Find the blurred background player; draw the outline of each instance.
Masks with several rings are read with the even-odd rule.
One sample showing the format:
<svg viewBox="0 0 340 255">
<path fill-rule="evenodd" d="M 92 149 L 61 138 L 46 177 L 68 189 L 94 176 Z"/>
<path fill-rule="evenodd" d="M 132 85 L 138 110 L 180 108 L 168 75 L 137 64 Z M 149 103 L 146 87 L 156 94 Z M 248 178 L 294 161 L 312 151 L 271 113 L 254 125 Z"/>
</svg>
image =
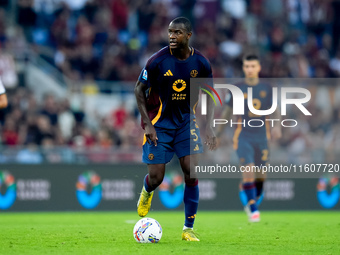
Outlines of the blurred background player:
<svg viewBox="0 0 340 255">
<path fill-rule="evenodd" d="M 8 101 L 5 88 L 0 78 L 0 109 L 3 109 L 7 107 L 8 105 Z"/>
<path fill-rule="evenodd" d="M 197 211 L 199 198 L 198 179 L 190 177 L 190 165 L 197 165 L 197 154 L 203 152 L 198 126 L 195 120 L 194 105 L 190 105 L 190 77 L 203 77 L 212 78 L 212 72 L 209 61 L 197 50 L 189 46 L 189 40 L 192 35 L 192 29 L 190 21 L 182 17 L 172 20 L 168 28 L 169 46 L 164 47 L 150 58 L 141 73 L 135 88 L 137 103 L 142 119 L 142 126 L 145 131 L 143 146 L 143 161 L 148 167 L 148 173 L 145 177 L 141 194 L 138 201 L 137 208 L 139 216 L 144 217 L 149 212 L 154 191 L 162 182 L 165 174 L 165 164 L 169 162 L 176 152 L 185 178 L 184 202 L 185 206 L 185 222 L 182 235 L 182 240 L 193 241 L 200 241 L 192 230 Z M 214 149 L 216 144 L 214 132 L 211 127 L 207 125 L 207 143 L 210 149 Z M 208 116 L 212 117 L 212 107 L 208 107 Z M 198 101 L 198 91 L 196 96 Z"/>
<path fill-rule="evenodd" d="M 244 94 L 245 116 L 237 116 L 237 127 L 234 133 L 233 142 L 233 147 L 237 154 L 239 159 L 240 165 L 245 166 L 249 169 L 254 166 L 259 166 L 267 164 L 269 155 L 268 142 L 269 138 L 277 139 L 281 137 L 281 125 L 276 125 L 270 130 L 271 122 L 265 121 L 266 116 L 262 116 L 256 115 L 249 111 L 247 100 L 247 91 L 248 87 L 253 87 L 253 104 L 255 109 L 260 110 L 265 110 L 271 108 L 272 104 L 272 88 L 269 84 L 263 83 L 259 80 L 259 74 L 261 70 L 261 66 L 257 55 L 247 55 L 243 60 L 243 71 L 245 75 L 245 82 L 238 85 Z M 247 171 L 242 174 L 242 187 L 247 197 L 248 204 L 244 207 L 250 222 L 256 222 L 260 221 L 260 214 L 258 210 L 256 202 L 261 196 L 266 175 L 261 172 Z M 225 107 L 222 114 L 222 119 L 230 120 L 232 115 L 233 99 L 230 92 L 226 96 Z M 252 127 L 248 126 L 248 120 L 257 119 L 262 120 L 265 124 L 261 127 Z M 225 125 L 218 125 L 217 137 L 221 136 L 223 129 Z M 273 119 L 281 119 L 275 111 Z"/>
</svg>

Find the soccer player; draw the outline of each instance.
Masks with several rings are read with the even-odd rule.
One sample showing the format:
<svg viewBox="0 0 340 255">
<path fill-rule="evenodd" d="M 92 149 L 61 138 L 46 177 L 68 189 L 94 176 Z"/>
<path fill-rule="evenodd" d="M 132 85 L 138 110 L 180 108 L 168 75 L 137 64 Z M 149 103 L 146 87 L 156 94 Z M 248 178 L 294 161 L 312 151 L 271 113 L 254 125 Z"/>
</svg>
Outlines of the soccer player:
<svg viewBox="0 0 340 255">
<path fill-rule="evenodd" d="M 245 82 L 238 85 L 244 95 L 245 116 L 238 116 L 237 121 L 238 125 L 234 133 L 233 142 L 234 149 L 238 156 L 241 165 L 251 169 L 251 167 L 265 165 L 268 161 L 269 152 L 268 147 L 268 141 L 270 138 L 277 139 L 281 137 L 281 125 L 276 125 L 270 130 L 269 124 L 272 122 L 265 121 L 267 116 L 258 116 L 249 111 L 247 100 L 247 91 L 248 87 L 253 87 L 253 104 L 255 109 L 260 110 L 266 110 L 272 107 L 272 87 L 268 84 L 260 82 L 259 75 L 261 68 L 259 58 L 255 55 L 247 55 L 243 60 L 243 71 L 245 75 Z M 247 197 L 248 204 L 244 208 L 248 216 L 249 222 L 260 222 L 260 214 L 258 210 L 256 202 L 261 196 L 263 190 L 263 186 L 266 176 L 263 172 L 254 172 L 250 171 L 241 173 L 243 178 L 242 183 L 243 189 Z M 222 114 L 222 119 L 230 120 L 232 114 L 233 98 L 229 92 L 226 97 L 225 107 Z M 262 120 L 265 124 L 261 127 L 254 127 L 248 126 L 248 121 L 254 119 Z M 218 125 L 217 134 L 218 139 L 221 135 L 225 125 Z M 281 119 L 275 111 L 273 119 Z M 273 122 L 278 124 L 278 121 Z"/>
<path fill-rule="evenodd" d="M 138 106 L 142 119 L 142 126 L 145 131 L 143 146 L 143 162 L 147 164 L 148 173 L 145 177 L 143 187 L 137 205 L 138 216 L 144 217 L 149 212 L 154 191 L 162 182 L 165 174 L 165 164 L 169 162 L 176 152 L 185 178 L 184 202 L 185 206 L 185 221 L 182 234 L 182 240 L 191 241 L 200 241 L 192 230 L 197 211 L 199 198 L 198 179 L 190 177 L 190 167 L 197 165 L 197 155 L 203 151 L 199 130 L 195 118 L 195 106 L 190 103 L 190 77 L 201 77 L 212 78 L 212 71 L 209 61 L 198 51 L 189 45 L 189 40 L 192 35 L 192 28 L 189 20 L 183 17 L 179 17 L 170 22 L 168 29 L 169 46 L 164 47 L 150 58 L 141 73 L 135 88 L 135 93 Z M 216 149 L 216 138 L 211 125 L 207 125 L 206 135 L 208 148 L 212 150 Z M 212 123 L 213 112 L 212 101 L 208 101 L 207 111 L 208 123 Z M 191 96 L 198 97 L 198 89 L 197 94 Z"/>
</svg>

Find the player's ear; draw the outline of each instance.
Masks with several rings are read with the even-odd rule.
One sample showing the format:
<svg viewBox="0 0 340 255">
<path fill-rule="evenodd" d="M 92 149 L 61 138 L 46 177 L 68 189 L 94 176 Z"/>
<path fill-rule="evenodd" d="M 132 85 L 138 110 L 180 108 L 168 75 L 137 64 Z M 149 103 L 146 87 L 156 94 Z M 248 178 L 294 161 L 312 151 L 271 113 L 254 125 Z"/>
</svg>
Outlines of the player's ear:
<svg viewBox="0 0 340 255">
<path fill-rule="evenodd" d="M 192 35 L 192 32 L 188 32 L 187 35 L 187 39 L 189 40 Z"/>
</svg>

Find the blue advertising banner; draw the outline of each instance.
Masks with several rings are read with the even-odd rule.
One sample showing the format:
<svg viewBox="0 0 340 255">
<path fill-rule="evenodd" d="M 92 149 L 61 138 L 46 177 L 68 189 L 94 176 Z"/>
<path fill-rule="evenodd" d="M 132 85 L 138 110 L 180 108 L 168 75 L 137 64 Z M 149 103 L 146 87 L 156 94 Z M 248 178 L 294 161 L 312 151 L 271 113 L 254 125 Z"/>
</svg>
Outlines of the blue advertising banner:
<svg viewBox="0 0 340 255">
<path fill-rule="evenodd" d="M 146 171 L 146 167 L 142 165 L 66 165 L 3 165 L 0 169 L 0 211 L 83 211 L 87 210 L 110 211 L 136 210 L 136 205 Z M 268 179 L 265 184 L 263 196 L 259 202 L 261 210 L 340 210 L 340 191 L 337 177 L 323 177 L 319 179 Z M 199 210 L 243 210 L 244 196 L 243 191 L 239 189 L 240 179 L 218 179 L 199 179 L 200 197 Z M 163 182 L 157 190 L 152 203 L 152 210 L 183 210 L 183 195 L 184 187 L 182 174 L 177 168 L 172 166 L 167 171 Z"/>
</svg>

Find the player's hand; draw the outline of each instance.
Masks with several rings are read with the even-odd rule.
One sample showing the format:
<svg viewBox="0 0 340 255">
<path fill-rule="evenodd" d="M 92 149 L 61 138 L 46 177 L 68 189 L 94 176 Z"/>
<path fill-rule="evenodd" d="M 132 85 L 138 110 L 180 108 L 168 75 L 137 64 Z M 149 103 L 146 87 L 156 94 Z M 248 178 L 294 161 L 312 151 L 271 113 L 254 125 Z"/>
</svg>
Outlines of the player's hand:
<svg viewBox="0 0 340 255">
<path fill-rule="evenodd" d="M 152 141 L 157 147 L 157 141 L 158 139 L 156 131 L 153 125 L 146 125 L 145 128 L 145 133 L 148 144 L 149 143 L 150 145 Z"/>
<path fill-rule="evenodd" d="M 271 137 L 275 140 L 277 140 L 281 138 L 282 137 L 282 133 L 281 128 L 280 126 L 274 126 L 271 130 Z"/>
<path fill-rule="evenodd" d="M 217 145 L 217 141 L 216 136 L 212 128 L 211 127 L 207 127 L 206 132 L 206 139 L 205 144 L 208 146 L 209 150 L 216 150 Z"/>
</svg>

